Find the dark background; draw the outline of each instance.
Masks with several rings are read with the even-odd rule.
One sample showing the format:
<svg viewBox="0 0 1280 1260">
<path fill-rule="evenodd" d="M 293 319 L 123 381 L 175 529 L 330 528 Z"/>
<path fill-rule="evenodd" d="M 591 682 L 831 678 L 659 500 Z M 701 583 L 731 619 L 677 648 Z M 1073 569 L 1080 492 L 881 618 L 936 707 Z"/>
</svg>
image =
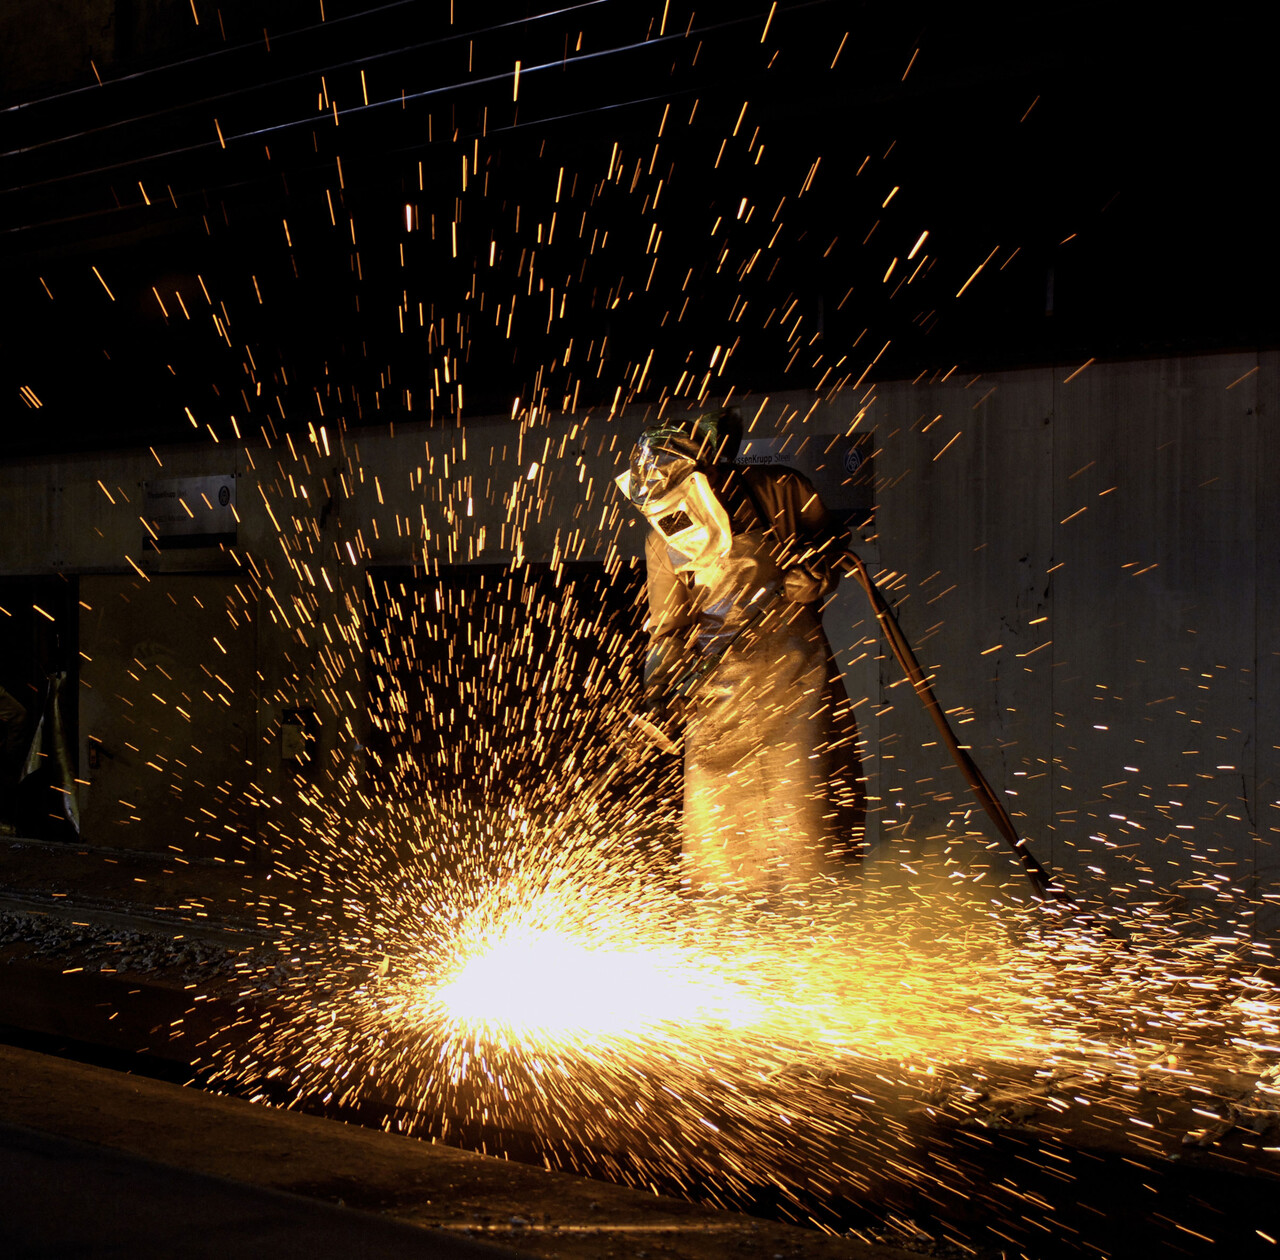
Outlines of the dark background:
<svg viewBox="0 0 1280 1260">
<path fill-rule="evenodd" d="M 71 7 L 0 3 L 5 147 L 0 197 L 0 277 L 12 330 L 4 345 L 0 451 L 11 453 L 232 437 L 340 421 L 350 428 L 405 417 L 455 422 L 460 378 L 463 416 L 502 413 L 535 401 L 553 410 L 657 399 L 687 371 L 700 383 L 717 346 L 734 348 L 711 394 L 853 384 L 886 341 L 871 378 L 1275 345 L 1276 251 L 1263 192 L 1271 146 L 1261 30 L 1232 5 L 1194 10 L 1083 3 L 1018 7 L 780 3 L 761 41 L 770 7 L 674 0 L 642 4 L 611 0 L 559 9 L 522 3 L 447 4 L 395 3 L 281 2 L 179 5 L 93 0 Z M 908 286 L 906 253 L 925 228 L 927 264 Z M 514 60 L 523 62 L 518 105 L 511 100 Z M 623 179 L 604 182 L 616 144 Z M 556 211 L 555 239 L 537 241 Z"/>
</svg>

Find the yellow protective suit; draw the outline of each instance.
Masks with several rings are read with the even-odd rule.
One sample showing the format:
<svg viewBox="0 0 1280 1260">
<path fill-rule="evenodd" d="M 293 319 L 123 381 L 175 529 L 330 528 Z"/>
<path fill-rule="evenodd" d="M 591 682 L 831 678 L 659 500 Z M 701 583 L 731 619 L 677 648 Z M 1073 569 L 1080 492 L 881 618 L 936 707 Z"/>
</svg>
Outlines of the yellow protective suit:
<svg viewBox="0 0 1280 1260">
<path fill-rule="evenodd" d="M 754 896 L 783 894 L 816 878 L 837 876 L 861 850 L 865 804 L 853 714 L 819 618 L 819 601 L 834 587 L 826 559 L 843 548 L 846 534 L 834 525 L 807 479 L 789 469 L 713 466 L 706 473 L 732 524 L 733 539 L 725 556 L 694 568 L 653 529 L 646 550 L 651 645 L 646 663 L 646 685 L 656 695 L 698 656 L 734 640 L 707 683 L 697 693 L 686 720 L 682 879 L 692 889 Z"/>
</svg>

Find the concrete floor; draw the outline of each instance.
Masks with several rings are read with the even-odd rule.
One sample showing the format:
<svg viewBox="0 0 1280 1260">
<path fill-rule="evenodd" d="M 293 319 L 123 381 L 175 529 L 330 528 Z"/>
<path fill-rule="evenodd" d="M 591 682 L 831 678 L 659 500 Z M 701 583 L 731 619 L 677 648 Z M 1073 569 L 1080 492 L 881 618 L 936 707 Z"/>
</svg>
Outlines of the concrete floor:
<svg viewBox="0 0 1280 1260">
<path fill-rule="evenodd" d="M 254 1229 L 276 1256 L 288 1231 L 310 1238 L 309 1208 L 252 1196 L 267 1190 L 413 1227 L 499 1242 L 524 1254 L 575 1257 L 704 1257 L 740 1252 L 793 1257 L 888 1256 L 902 1253 L 424 1142 L 185 1089 L 143 1077 L 0 1046 L 0 1117 L 18 1130 L 0 1133 L 0 1255 L 206 1255 L 216 1248 L 222 1256 L 254 1255 Z M 936 1104 L 927 1123 L 909 1099 L 883 1100 L 874 1123 L 907 1123 L 939 1188 L 952 1172 L 941 1217 L 985 1259 L 1004 1253 L 997 1238 L 1012 1213 L 1026 1239 L 1054 1226 L 1034 1255 L 1275 1254 L 1259 1234 L 1280 1237 L 1280 1211 L 1272 1207 L 1279 1170 L 1271 1114 L 1252 1106 L 1252 1079 L 1210 1080 L 1211 1090 L 1192 1093 L 1147 1075 L 1133 1095 L 1116 1085 L 1039 1079 L 1029 1067 L 980 1100 L 965 1104 L 960 1092 Z M 221 969 L 244 950 L 264 949 L 249 926 L 224 917 L 230 887 L 211 895 L 206 874 L 134 854 L 21 844 L 7 850 L 0 897 L 0 1023 L 33 1035 L 26 1044 L 55 1049 L 60 1041 L 100 1062 L 180 1073 L 203 1038 L 235 1013 L 216 996 Z M 937 1256 L 960 1256 L 911 1226 L 935 1210 L 930 1183 L 870 1204 L 865 1235 Z M 1187 1138 L 1206 1124 L 1206 1105 L 1227 1119 L 1203 1144 Z M 211 918 L 192 912 L 198 885 Z M 146 1186 L 136 1210 L 125 1210 L 135 1185 Z M 397 1254 L 350 1246 L 344 1255 Z"/>
<path fill-rule="evenodd" d="M 434 1257 L 451 1260 L 500 1260 L 527 1253 L 411 1226 L 396 1220 L 220 1178 L 205 1176 L 113 1150 L 6 1124 L 0 1126 L 0 1182 L 4 1185 L 0 1232 L 0 1250 L 8 1257 L 128 1257 L 133 1260 L 222 1260 L 229 1256 L 332 1260 Z"/>
<path fill-rule="evenodd" d="M 905 1260 L 909 1253 L 892 1247 L 872 1246 L 441 1146 L 233 1099 L 0 1045 L 0 1254 L 15 1257 L 126 1257 L 131 1260 L 246 1257 L 417 1257 L 542 1256 L 690 1260 L 741 1253 L 794 1260 Z"/>
</svg>

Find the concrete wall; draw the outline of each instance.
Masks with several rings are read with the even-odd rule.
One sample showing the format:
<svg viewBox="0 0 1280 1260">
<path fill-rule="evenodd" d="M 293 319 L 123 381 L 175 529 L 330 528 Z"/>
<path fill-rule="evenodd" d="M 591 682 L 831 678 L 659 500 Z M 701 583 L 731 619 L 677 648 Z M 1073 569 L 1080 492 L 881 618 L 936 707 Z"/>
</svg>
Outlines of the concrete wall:
<svg viewBox="0 0 1280 1260">
<path fill-rule="evenodd" d="M 85 575 L 81 580 L 79 725 L 82 730 L 81 832 L 87 840 L 116 847 L 164 849 L 215 855 L 231 861 L 245 856 L 257 834 L 252 773 L 257 731 L 254 677 L 258 661 L 258 640 L 235 594 L 235 576 L 215 574 L 168 574 L 146 583 L 132 575 Z M 239 619 L 244 632 L 229 634 L 228 612 Z"/>
<path fill-rule="evenodd" d="M 961 707 L 959 728 L 1038 854 L 1106 887 L 1177 889 L 1187 903 L 1275 900 L 1278 782 L 1276 584 L 1278 560 L 1277 513 L 1269 487 L 1275 456 L 1276 357 L 1270 354 L 1121 362 L 1008 373 L 929 385 L 885 384 L 871 409 L 886 475 L 879 520 L 885 564 L 906 576 L 897 594 L 902 624 L 935 674 L 944 707 Z M 893 718 L 911 769 L 898 768 L 904 795 L 917 795 L 916 827 L 935 831 L 960 800 L 954 773 L 921 749 L 934 737 L 912 705 L 898 703 Z"/>
<path fill-rule="evenodd" d="M 844 433 L 875 430 L 878 537 L 860 549 L 884 582 L 958 730 L 1044 860 L 1113 887 L 1172 890 L 1189 902 L 1213 901 L 1221 885 L 1257 902 L 1276 888 L 1277 786 L 1277 526 L 1268 486 L 1278 442 L 1266 423 L 1275 406 L 1277 356 L 1224 355 L 1037 369 L 972 378 L 886 383 L 859 399 L 785 395 L 741 404 L 756 436 L 791 435 L 788 454 L 823 481 L 840 508 Z M 81 759 L 86 824 L 101 818 L 91 795 L 118 797 L 83 767 L 104 710 L 94 687 L 138 658 L 136 612 L 104 618 L 99 608 L 150 585 L 146 600 L 182 601 L 205 586 L 217 615 L 191 617 L 182 645 L 193 680 L 229 657 L 215 624 L 225 622 L 252 694 L 248 751 L 202 749 L 208 787 L 244 798 L 237 814 L 269 849 L 273 827 L 286 828 L 294 766 L 280 757 L 280 715 L 291 706 L 314 706 L 323 723 L 319 752 L 337 769 L 361 736 L 364 575 L 382 566 L 595 559 L 639 594 L 640 526 L 610 485 L 647 413 L 637 407 L 623 414 L 479 419 L 458 430 L 402 423 L 344 434 L 335 416 L 302 438 L 16 463 L 0 471 L 1 572 L 92 574 L 94 643 L 82 682 Z M 862 595 L 846 582 L 825 616 L 871 745 L 872 794 L 882 802 L 886 856 L 912 862 L 981 824 L 915 699 L 875 639 Z M 240 563 L 217 551 L 144 553 L 139 491 L 147 479 L 214 474 L 235 475 Z M 148 847 L 161 843 L 171 823 L 158 803 L 133 824 Z M 151 725 L 172 758 L 178 726 Z M 115 822 L 85 839 L 120 844 Z"/>
</svg>

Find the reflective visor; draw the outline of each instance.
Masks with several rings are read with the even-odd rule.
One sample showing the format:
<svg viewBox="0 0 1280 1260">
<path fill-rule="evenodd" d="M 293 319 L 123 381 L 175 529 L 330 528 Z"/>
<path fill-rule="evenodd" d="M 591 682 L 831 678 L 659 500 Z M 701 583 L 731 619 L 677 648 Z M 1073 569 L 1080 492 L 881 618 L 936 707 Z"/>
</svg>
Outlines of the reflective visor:
<svg viewBox="0 0 1280 1260">
<path fill-rule="evenodd" d="M 643 510 L 648 503 L 667 494 L 697 468 L 696 451 L 682 447 L 694 445 L 686 438 L 662 432 L 643 434 L 633 448 L 630 464 L 630 479 L 628 493 L 632 503 Z"/>
</svg>

